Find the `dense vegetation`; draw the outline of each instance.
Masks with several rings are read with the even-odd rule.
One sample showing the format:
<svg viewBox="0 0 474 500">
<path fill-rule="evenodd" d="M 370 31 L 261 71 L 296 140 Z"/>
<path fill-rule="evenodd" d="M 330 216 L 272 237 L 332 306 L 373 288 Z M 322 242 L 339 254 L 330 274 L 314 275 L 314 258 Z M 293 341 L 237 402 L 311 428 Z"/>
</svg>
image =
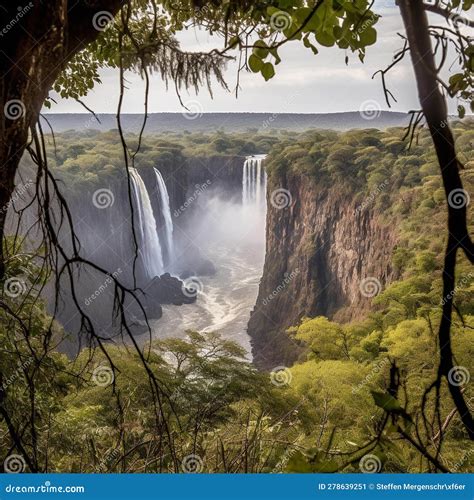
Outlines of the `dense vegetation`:
<svg viewBox="0 0 474 500">
<path fill-rule="evenodd" d="M 348 453 L 361 443 L 361 436 L 373 423 L 373 401 L 368 390 L 378 380 L 387 382 L 391 361 L 395 362 L 400 372 L 399 404 L 415 423 L 418 431 L 435 450 L 440 424 L 432 421 L 429 427 L 420 426 L 423 394 L 436 375 L 438 354 L 436 331 L 441 315 L 442 291 L 442 271 L 445 242 L 441 237 L 446 218 L 444 192 L 430 148 L 430 136 L 423 131 L 408 150 L 399 129 L 390 129 L 385 132 L 373 130 L 366 132 L 353 131 L 342 134 L 311 132 L 272 150 L 270 172 L 290 172 L 311 177 L 322 183 L 339 186 L 356 196 L 361 210 L 371 206 L 389 223 L 398 226 L 399 240 L 393 256 L 393 264 L 398 270 L 401 278 L 373 298 L 374 311 L 364 322 L 340 326 L 323 318 L 305 319 L 291 332 L 308 346 L 307 360 L 293 367 L 294 382 L 301 385 L 301 394 L 314 394 L 314 408 L 318 408 L 321 425 L 339 428 L 331 446 Z M 456 315 L 452 332 L 454 354 L 467 399 L 473 401 L 467 384 L 473 368 L 474 340 L 472 334 L 474 323 L 474 275 L 470 264 L 464 256 L 459 259 L 454 296 Z M 446 426 L 440 461 L 456 471 L 473 469 L 473 449 L 459 419 L 455 417 L 446 386 L 441 393 L 443 422 Z M 402 446 L 393 425 L 373 449 L 384 463 L 384 470 L 422 470 L 415 450 Z M 454 124 L 459 156 L 465 167 L 463 178 L 467 192 L 471 192 L 474 183 L 472 150 L 474 135 L 471 122 Z M 434 401 L 430 400 L 426 414 L 433 418 Z M 375 393 L 375 403 L 384 407 Z M 358 436 L 355 427 L 362 431 Z"/>
<path fill-rule="evenodd" d="M 298 364 L 266 374 L 257 372 L 246 360 L 240 348 L 214 334 L 189 333 L 187 340 L 155 341 L 143 347 L 141 355 L 149 361 L 146 369 L 138 353 L 119 344 L 109 347 L 107 354 L 96 348 L 84 349 L 76 360 L 57 352 L 65 333 L 49 317 L 34 292 L 5 297 L 17 320 L 2 311 L 0 318 L 0 363 L 5 369 L 1 392 L 0 450 L 3 458 L 17 452 L 6 427 L 20 429 L 27 465 L 51 471 L 125 471 L 129 472 L 196 471 L 254 472 L 364 470 L 364 457 L 374 455 L 382 470 L 414 472 L 434 470 L 433 464 L 397 431 L 397 422 L 381 427 L 387 405 L 401 414 L 405 433 L 420 432 L 432 456 L 442 440 L 440 461 L 447 469 L 457 472 L 473 469 L 474 453 L 444 386 L 441 395 L 441 422 L 421 425 L 422 394 L 435 375 L 437 346 L 435 330 L 440 318 L 442 252 L 445 245 L 440 236 L 445 223 L 444 198 L 428 136 L 424 132 L 408 151 L 400 129 L 370 130 L 341 133 L 314 130 L 301 134 L 166 134 L 145 139 L 135 164 L 152 167 L 156 161 L 176 162 L 189 155 L 240 154 L 270 152 L 269 173 L 288 170 L 330 185 L 336 184 L 356 196 L 362 207 L 367 203 L 399 228 L 400 241 L 392 259 L 402 278 L 373 298 L 374 310 L 364 322 L 341 325 L 322 317 L 305 319 L 289 332 L 307 347 Z M 124 172 L 116 133 L 88 133 L 64 133 L 51 160 L 54 171 L 70 186 L 101 183 Z M 464 258 L 459 261 L 455 300 L 457 311 L 452 333 L 456 364 L 473 373 L 474 346 L 472 331 L 474 327 L 473 274 Z M 46 277 L 39 272 L 38 263 L 19 253 L 9 263 L 6 279 L 20 276 L 37 291 Z M 466 168 L 462 175 L 467 190 L 472 189 L 472 123 L 454 125 L 460 156 Z M 391 401 L 387 391 L 392 362 L 398 368 L 399 393 Z M 433 413 L 434 397 L 425 402 L 428 421 Z M 464 386 L 466 400 L 473 401 L 472 388 Z M 157 395 L 160 407 L 157 413 L 151 394 Z M 153 385 L 147 370 L 152 370 L 157 386 Z M 115 363 L 112 371 L 109 356 Z"/>
<path fill-rule="evenodd" d="M 293 133 L 284 131 L 276 135 L 270 133 L 258 134 L 258 129 L 252 129 L 245 133 L 235 134 L 227 134 L 221 131 L 210 134 L 206 133 L 171 132 L 143 137 L 139 151 L 135 157 L 134 165 L 143 169 L 159 165 L 180 166 L 186 157 L 206 156 L 249 155 L 268 152 L 272 146 L 280 141 L 279 136 L 283 137 Z M 81 133 L 75 131 L 65 132 L 57 136 L 55 147 L 50 149 L 50 160 L 51 166 L 69 186 L 104 185 L 116 176 L 123 177 L 123 154 L 117 129 L 102 133 L 95 130 L 88 130 Z M 136 151 L 138 144 L 138 135 L 130 134 L 126 139 L 130 151 Z"/>
</svg>

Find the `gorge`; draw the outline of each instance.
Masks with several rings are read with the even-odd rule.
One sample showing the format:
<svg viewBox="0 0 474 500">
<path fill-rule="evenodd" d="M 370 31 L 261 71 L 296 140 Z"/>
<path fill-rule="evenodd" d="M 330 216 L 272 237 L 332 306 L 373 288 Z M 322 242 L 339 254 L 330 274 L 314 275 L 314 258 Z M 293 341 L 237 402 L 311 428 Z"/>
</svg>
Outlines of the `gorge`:
<svg viewBox="0 0 474 500">
<path fill-rule="evenodd" d="M 12 312 L 29 304 L 31 327 L 18 353 L 21 325 L 12 330 L 5 316 L 4 363 L 11 406 L 20 425 L 25 415 L 21 403 L 28 392 L 28 378 L 18 386 L 18 364 L 29 359 L 31 345 L 46 358 L 36 383 L 41 385 L 40 418 L 53 412 L 52 431 L 41 432 L 46 444 L 51 434 L 61 451 L 53 458 L 56 470 L 95 470 L 99 455 L 84 445 L 84 437 L 98 443 L 102 455 L 113 449 L 122 430 L 116 419 L 122 410 L 133 460 L 148 460 L 134 445 L 154 435 L 161 447 L 162 429 L 154 411 L 153 391 L 158 390 L 179 456 L 197 452 L 209 470 L 248 471 L 247 465 L 221 466 L 223 442 L 227 465 L 244 451 L 252 422 L 258 422 L 256 446 L 266 450 L 254 471 L 320 471 L 322 466 L 297 454 L 297 462 L 285 464 L 289 450 L 314 449 L 315 444 L 325 457 L 328 446 L 343 453 L 335 467 L 358 472 L 359 451 L 350 465 L 346 462 L 356 443 L 370 442 L 384 413 L 377 400 L 385 394 L 396 362 L 407 395 L 407 414 L 417 416 L 424 393 L 436 374 L 438 354 L 435 329 L 441 315 L 445 214 L 443 189 L 426 130 L 408 150 L 401 129 L 335 131 L 326 130 L 280 133 L 207 134 L 183 132 L 144 136 L 139 153 L 125 167 L 116 132 L 67 132 L 56 137 L 56 149 L 50 144 L 49 167 L 60 193 L 49 199 L 50 227 L 37 224 L 36 197 L 44 194 L 33 181 L 36 167 L 24 160 L 9 214 L 8 270 L 3 299 Z M 474 354 L 472 267 L 466 259 L 459 262 L 455 300 L 464 321 L 453 324 L 453 351 L 460 367 L 469 367 Z M 372 449 L 388 471 L 421 470 L 419 457 L 407 443 L 401 457 L 383 446 Z M 468 125 L 454 124 L 458 149 L 465 159 L 464 186 L 472 189 L 472 131 Z M 447 436 L 451 464 L 460 463 L 468 439 L 454 420 Z M 58 236 L 61 254 L 43 250 L 43 230 Z M 452 413 L 452 402 L 443 386 L 443 415 Z M 132 134 L 125 139 L 133 152 L 139 140 Z M 171 471 L 172 466 L 158 450 L 164 461 L 160 470 Z M 67 201 L 68 212 L 61 210 L 60 195 Z M 26 293 L 36 285 L 37 295 Z M 404 443 L 394 437 L 397 449 Z"/>
<path fill-rule="evenodd" d="M 393 132 L 351 132 L 343 133 L 310 131 L 304 134 L 275 137 L 264 135 L 251 145 L 245 136 L 221 136 L 213 142 L 201 134 L 160 139 L 154 144 L 144 144 L 144 153 L 129 170 L 130 184 L 119 165 L 121 160 L 111 133 L 85 133 L 83 140 L 85 147 L 75 145 L 75 157 L 56 167 L 58 178 L 67 186 L 66 193 L 84 257 L 115 274 L 128 286 L 137 285 L 154 337 L 159 338 L 183 336 L 187 330 L 217 331 L 244 346 L 258 368 L 269 369 L 281 365 L 291 365 L 299 356 L 301 345 L 286 331 L 306 317 L 323 316 L 344 323 L 361 320 L 373 310 L 373 297 L 401 276 L 401 267 L 392 259 L 398 250 L 401 220 L 388 222 L 382 211 L 393 190 L 418 181 L 415 157 L 403 153 L 414 168 L 403 171 L 404 180 L 391 180 L 386 166 L 371 167 L 374 154 L 396 159 L 400 153 Z M 78 276 L 78 289 L 96 326 L 109 338 L 118 333 L 113 318 L 113 287 L 103 287 L 104 277 L 92 271 Z M 67 291 L 56 316 L 67 330 L 73 332 L 80 329 Z M 146 342 L 146 324 L 137 305 L 132 301 L 126 305 L 132 333 Z M 101 164 L 91 168 L 85 149 L 92 145 L 105 153 L 98 158 Z M 354 162 L 363 167 L 364 177 L 351 178 L 349 172 Z M 98 174 L 84 178 L 79 174 L 84 166 Z M 378 288 L 374 296 L 364 290 L 365 282 Z M 135 258 L 134 232 L 138 250 Z M 63 231 L 64 240 L 67 245 L 68 233 Z M 26 164 L 23 178 L 28 178 Z"/>
<path fill-rule="evenodd" d="M 83 189 L 71 190 L 69 199 L 85 257 L 115 273 L 120 269 L 120 279 L 131 286 L 135 275 L 154 336 L 158 338 L 184 335 L 187 330 L 216 331 L 244 346 L 259 367 L 267 369 L 283 364 L 290 364 L 298 357 L 299 347 L 285 331 L 306 316 L 323 315 L 347 320 L 361 318 L 370 308 L 370 300 L 360 294 L 359 283 L 366 276 L 376 276 L 384 285 L 397 277 L 390 263 L 397 233 L 379 221 L 371 208 L 358 211 L 351 190 L 321 186 L 309 175 L 289 173 L 266 175 L 266 153 L 247 156 L 236 154 L 185 157 L 175 148 L 172 158 L 161 158 L 149 167 L 139 163 L 129 170 L 130 186 L 125 175 L 116 173 L 98 188 L 89 182 L 85 185 L 91 204 L 84 204 Z M 92 273 L 77 278 L 81 295 L 88 298 L 88 309 L 97 327 L 112 338 L 116 333 L 112 318 L 113 288 L 104 289 L 103 280 Z M 147 329 L 137 307 L 132 302 L 127 307 L 133 333 L 140 338 Z M 62 324 L 72 331 L 80 326 L 75 323 L 70 300 L 66 298 L 58 316 Z M 283 192 L 289 199 L 282 205 L 277 199 Z M 134 258 L 135 239 L 138 251 Z"/>
</svg>

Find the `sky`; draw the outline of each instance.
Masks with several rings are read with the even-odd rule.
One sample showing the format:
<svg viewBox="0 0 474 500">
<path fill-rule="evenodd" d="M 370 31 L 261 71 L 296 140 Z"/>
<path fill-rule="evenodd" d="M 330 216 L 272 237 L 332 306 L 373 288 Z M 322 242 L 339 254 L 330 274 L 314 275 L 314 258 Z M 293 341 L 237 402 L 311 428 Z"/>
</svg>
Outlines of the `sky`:
<svg viewBox="0 0 474 500">
<path fill-rule="evenodd" d="M 198 94 L 183 92 L 182 99 L 190 110 L 197 108 L 199 112 L 232 112 L 323 113 L 361 110 L 367 102 L 375 102 L 379 109 L 385 110 L 389 109 L 385 102 L 380 77 L 371 77 L 377 70 L 385 68 L 392 60 L 394 54 L 402 45 L 402 39 L 396 34 L 404 32 L 398 9 L 393 0 L 376 0 L 374 10 L 383 17 L 377 22 L 378 40 L 375 45 L 368 47 L 365 62 L 361 63 L 356 54 L 349 53 L 349 65 L 344 65 L 345 51 L 335 48 L 321 48 L 316 56 L 299 41 L 288 43 L 280 49 L 282 61 L 276 68 L 276 77 L 266 83 L 260 74 L 242 72 L 240 78 L 241 89 L 237 100 L 234 94 L 214 85 L 214 99 L 204 89 Z M 392 104 L 392 111 L 406 111 L 419 108 L 413 73 L 408 55 L 405 60 L 392 69 L 387 77 L 387 82 L 398 102 Z M 97 86 L 83 101 L 97 113 L 116 113 L 119 89 L 118 71 L 107 69 L 101 72 L 102 84 Z M 173 88 L 167 90 L 157 74 L 152 78 L 149 107 L 149 112 L 185 112 Z M 143 113 L 144 85 L 139 75 L 127 73 L 128 88 L 123 109 L 124 113 Z M 190 30 L 181 34 L 179 38 L 184 50 L 199 51 L 215 48 L 219 42 L 206 33 Z M 53 93 L 52 97 L 58 101 L 49 112 L 64 113 L 82 113 L 86 110 L 74 100 L 63 100 Z M 237 63 L 229 63 L 225 76 L 230 88 L 235 88 L 237 73 Z M 451 111 L 455 110 L 455 103 L 451 103 Z"/>
</svg>

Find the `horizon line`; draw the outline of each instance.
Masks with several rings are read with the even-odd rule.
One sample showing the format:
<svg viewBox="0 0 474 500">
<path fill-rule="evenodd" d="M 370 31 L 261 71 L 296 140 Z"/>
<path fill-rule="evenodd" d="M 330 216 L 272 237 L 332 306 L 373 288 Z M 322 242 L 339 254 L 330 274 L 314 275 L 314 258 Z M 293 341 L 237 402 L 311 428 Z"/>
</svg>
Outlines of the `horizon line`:
<svg viewBox="0 0 474 500">
<path fill-rule="evenodd" d="M 351 110 L 347 111 L 316 112 L 287 112 L 265 111 L 222 111 L 204 112 L 200 113 L 201 116 L 215 114 L 266 114 L 289 115 L 326 115 L 333 114 L 356 113 L 361 113 L 361 110 Z M 41 115 L 90 115 L 93 113 L 87 112 L 49 112 L 45 113 L 41 113 Z M 185 115 L 187 111 L 156 111 L 154 112 L 147 112 L 148 116 L 155 114 L 168 114 Z M 410 111 L 380 110 L 380 113 L 389 113 L 408 114 Z M 97 115 L 111 115 L 115 116 L 116 112 L 93 112 Z M 144 115 L 144 113 L 122 112 L 121 115 Z M 474 115 L 467 115 L 470 116 L 474 116 Z"/>
</svg>

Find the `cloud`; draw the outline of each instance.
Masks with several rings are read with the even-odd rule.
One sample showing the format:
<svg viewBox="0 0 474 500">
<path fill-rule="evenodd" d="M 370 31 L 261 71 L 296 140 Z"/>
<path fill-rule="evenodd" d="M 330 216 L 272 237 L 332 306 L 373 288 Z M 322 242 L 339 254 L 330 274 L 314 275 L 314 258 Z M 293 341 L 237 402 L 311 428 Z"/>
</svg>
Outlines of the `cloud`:
<svg viewBox="0 0 474 500">
<path fill-rule="evenodd" d="M 349 53 L 349 66 L 344 63 L 346 52 L 336 47 L 328 48 L 322 47 L 316 56 L 299 42 L 288 43 L 279 50 L 283 62 L 276 67 L 276 77 L 267 83 L 259 74 L 242 72 L 240 76 L 241 89 L 237 100 L 234 94 L 214 85 L 214 100 L 204 90 L 199 93 L 198 99 L 204 112 L 322 112 L 358 110 L 361 102 L 375 98 L 385 110 L 385 101 L 379 76 L 372 79 L 374 73 L 390 64 L 394 53 L 399 50 L 403 42 L 397 33 L 403 33 L 402 22 L 394 0 L 376 0 L 374 10 L 382 16 L 377 24 L 378 38 L 376 45 L 368 47 L 364 64 L 359 61 L 357 54 Z M 393 110 L 405 111 L 419 107 L 415 83 L 408 54 L 406 59 L 390 71 L 386 81 L 398 99 Z M 102 85 L 98 86 L 83 100 L 97 112 L 115 113 L 118 99 L 118 71 L 109 69 L 101 71 Z M 172 85 L 168 91 L 158 74 L 152 77 L 149 104 L 149 112 L 184 112 Z M 183 49 L 193 51 L 210 50 L 221 45 L 223 41 L 200 30 L 188 30 L 179 35 Z M 143 109 L 144 84 L 138 75 L 127 74 L 127 88 L 123 110 L 129 113 L 141 113 Z M 52 112 L 85 112 L 79 104 L 58 99 L 58 104 L 52 107 Z M 237 62 L 231 62 L 226 73 L 226 79 L 231 89 L 236 85 L 238 69 Z M 292 95 L 291 109 L 287 109 L 289 99 Z M 183 92 L 184 101 L 189 95 Z"/>
</svg>

